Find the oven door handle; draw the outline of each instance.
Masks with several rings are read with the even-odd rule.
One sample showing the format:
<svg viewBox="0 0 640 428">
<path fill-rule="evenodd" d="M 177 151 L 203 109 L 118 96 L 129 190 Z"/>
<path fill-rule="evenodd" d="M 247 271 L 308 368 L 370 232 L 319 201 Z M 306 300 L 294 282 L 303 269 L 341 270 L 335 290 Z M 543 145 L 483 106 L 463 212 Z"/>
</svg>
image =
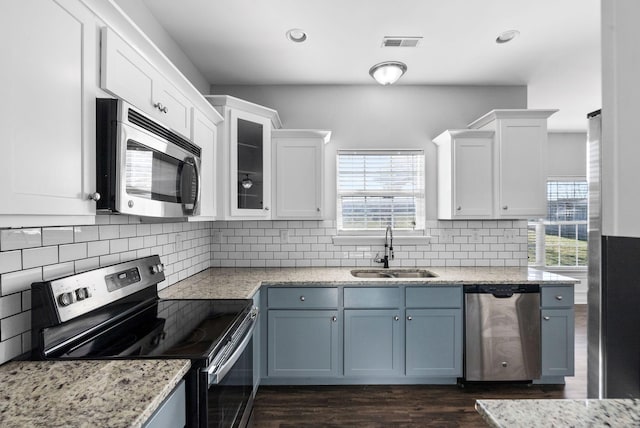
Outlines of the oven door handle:
<svg viewBox="0 0 640 428">
<path fill-rule="evenodd" d="M 247 333 L 240 344 L 229 358 L 221 366 L 215 366 L 208 370 L 208 384 L 211 385 L 219 384 L 224 378 L 243 353 L 247 345 L 252 338 L 255 328 L 257 324 L 256 317 L 252 317 L 252 324 L 249 328 Z"/>
</svg>

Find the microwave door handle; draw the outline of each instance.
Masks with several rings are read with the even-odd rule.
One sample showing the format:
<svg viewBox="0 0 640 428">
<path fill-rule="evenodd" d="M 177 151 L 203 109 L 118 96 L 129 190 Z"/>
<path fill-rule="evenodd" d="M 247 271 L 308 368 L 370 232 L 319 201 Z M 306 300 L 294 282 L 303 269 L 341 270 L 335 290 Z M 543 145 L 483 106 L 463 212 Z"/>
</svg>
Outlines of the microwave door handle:
<svg viewBox="0 0 640 428">
<path fill-rule="evenodd" d="M 221 365 L 212 367 L 208 372 L 208 382 L 209 386 L 219 384 L 224 378 L 243 353 L 247 345 L 252 338 L 256 325 L 256 320 L 254 319 L 251 326 L 240 344 L 229 358 Z"/>
<path fill-rule="evenodd" d="M 198 214 L 199 210 L 201 195 L 201 183 L 200 166 L 198 160 L 194 158 L 194 168 L 196 176 L 196 183 L 197 189 L 193 206 L 192 214 Z"/>
<path fill-rule="evenodd" d="M 200 187 L 199 168 L 196 159 L 190 157 L 185 159 L 184 163 L 191 168 L 187 168 L 183 167 L 180 180 L 180 187 L 181 193 L 185 194 L 190 193 L 191 188 L 185 188 L 186 185 L 190 185 L 193 180 L 193 173 L 196 177 L 196 185 L 197 189 L 193 201 L 183 202 L 183 213 L 193 215 L 196 211 L 198 206 L 200 195 Z M 193 208 L 186 208 L 187 203 L 191 204 Z M 190 171 L 188 177 L 186 171 Z"/>
</svg>

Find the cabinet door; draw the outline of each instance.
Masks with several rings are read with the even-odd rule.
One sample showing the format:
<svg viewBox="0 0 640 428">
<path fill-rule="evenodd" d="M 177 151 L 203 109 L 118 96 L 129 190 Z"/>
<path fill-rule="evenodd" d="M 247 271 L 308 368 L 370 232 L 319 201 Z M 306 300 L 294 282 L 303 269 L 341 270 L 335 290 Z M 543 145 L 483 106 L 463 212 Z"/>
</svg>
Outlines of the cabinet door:
<svg viewBox="0 0 640 428">
<path fill-rule="evenodd" d="M 231 216 L 235 218 L 259 218 L 270 219 L 271 181 L 271 123 L 269 119 L 256 115 L 231 109 L 230 116 L 230 196 Z"/>
<path fill-rule="evenodd" d="M 338 366 L 338 357 L 341 350 L 339 346 L 339 331 L 338 327 L 341 323 L 338 311 L 332 311 L 312 310 L 308 311 L 288 310 L 270 310 L 268 314 L 268 356 L 268 376 L 275 377 L 334 377 L 340 374 Z"/>
<path fill-rule="evenodd" d="M 408 309 L 406 320 L 406 376 L 462 376 L 462 349 L 463 343 L 462 330 L 462 309 Z"/>
<path fill-rule="evenodd" d="M 157 120 L 163 125 L 191 140 L 191 115 L 192 105 L 186 97 L 168 81 L 135 49 L 115 33 L 112 29 L 105 27 L 102 31 L 102 44 L 101 87 L 115 96 L 123 99 Z"/>
<path fill-rule="evenodd" d="M 454 151 L 453 156 L 453 205 L 452 210 L 453 218 L 491 218 L 493 208 L 493 143 L 492 139 L 471 138 L 455 139 L 453 146 Z"/>
<path fill-rule="evenodd" d="M 293 219 L 321 219 L 323 212 L 323 166 L 324 162 L 323 141 L 310 139 L 275 139 L 274 165 L 275 195 L 275 207 L 274 218 Z"/>
<path fill-rule="evenodd" d="M 541 314 L 542 318 L 541 323 L 542 357 L 542 376 L 570 376 L 574 375 L 574 313 L 573 309 L 542 309 Z"/>
<path fill-rule="evenodd" d="M 403 327 L 402 316 L 399 309 L 383 310 L 354 310 L 344 310 L 345 321 L 344 344 L 344 364 L 345 376 L 385 376 L 402 375 L 403 369 L 402 363 Z"/>
<path fill-rule="evenodd" d="M 503 218 L 529 218 L 537 216 L 546 217 L 546 173 L 547 139 L 546 120 L 516 119 L 502 121 L 497 140 L 499 145 L 498 150 L 498 165 L 499 171 L 497 211 L 498 215 Z"/>
<path fill-rule="evenodd" d="M 3 64 L 0 68 L 0 80 L 3 86 L 2 92 L 0 138 L 2 149 L 0 160 L 0 215 L 56 215 L 83 216 L 95 214 L 95 203 L 87 198 L 95 189 L 95 100 L 97 85 L 97 29 L 99 24 L 93 14 L 77 1 L 33 0 L 3 2 L 0 18 L 0 37 L 3 41 Z M 76 217 L 75 222 L 90 222 Z"/>
<path fill-rule="evenodd" d="M 217 142 L 217 127 L 203 113 L 194 108 L 193 121 L 193 142 L 202 149 L 201 158 L 201 165 L 200 216 L 190 217 L 189 220 L 197 221 L 213 219 L 217 213 L 215 204 L 216 198 L 215 170 L 216 164 Z"/>
<path fill-rule="evenodd" d="M 153 106 L 158 105 L 162 114 L 160 119 L 164 125 L 189 139 L 192 139 L 191 126 L 191 117 L 193 106 L 186 96 L 185 96 L 169 82 L 165 78 L 158 77 L 156 86 L 154 84 L 153 99 Z"/>
</svg>

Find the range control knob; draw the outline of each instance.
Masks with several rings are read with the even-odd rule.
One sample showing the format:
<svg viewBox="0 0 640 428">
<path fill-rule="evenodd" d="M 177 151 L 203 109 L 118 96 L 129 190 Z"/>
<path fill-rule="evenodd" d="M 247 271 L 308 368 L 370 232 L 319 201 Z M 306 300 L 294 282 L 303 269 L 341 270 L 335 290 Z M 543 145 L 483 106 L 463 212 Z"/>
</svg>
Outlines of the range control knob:
<svg viewBox="0 0 640 428">
<path fill-rule="evenodd" d="M 67 306 L 71 304 L 75 301 L 75 297 L 73 292 L 67 292 L 59 294 L 57 299 L 60 306 Z"/>
<path fill-rule="evenodd" d="M 152 274 L 156 274 L 164 271 L 164 265 L 161 263 L 159 263 L 159 264 L 151 266 L 151 268 L 150 269 Z"/>
<path fill-rule="evenodd" d="M 88 288 L 86 287 L 82 287 L 75 290 L 75 296 L 78 301 L 91 297 L 91 295 Z"/>
</svg>

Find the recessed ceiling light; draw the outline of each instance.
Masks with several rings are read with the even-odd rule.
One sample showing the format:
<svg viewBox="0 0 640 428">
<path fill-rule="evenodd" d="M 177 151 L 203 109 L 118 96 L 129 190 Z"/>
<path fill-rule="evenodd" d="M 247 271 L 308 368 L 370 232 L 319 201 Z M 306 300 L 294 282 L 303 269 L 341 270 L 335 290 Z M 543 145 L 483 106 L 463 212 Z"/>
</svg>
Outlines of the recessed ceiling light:
<svg viewBox="0 0 640 428">
<path fill-rule="evenodd" d="M 516 30 L 509 30 L 499 34 L 499 36 L 495 39 L 496 43 L 501 44 L 506 43 L 512 40 L 517 37 L 520 33 Z"/>
<path fill-rule="evenodd" d="M 286 32 L 286 37 L 291 41 L 297 43 L 301 43 L 307 40 L 307 35 L 305 31 L 300 29 L 291 29 Z"/>
</svg>

